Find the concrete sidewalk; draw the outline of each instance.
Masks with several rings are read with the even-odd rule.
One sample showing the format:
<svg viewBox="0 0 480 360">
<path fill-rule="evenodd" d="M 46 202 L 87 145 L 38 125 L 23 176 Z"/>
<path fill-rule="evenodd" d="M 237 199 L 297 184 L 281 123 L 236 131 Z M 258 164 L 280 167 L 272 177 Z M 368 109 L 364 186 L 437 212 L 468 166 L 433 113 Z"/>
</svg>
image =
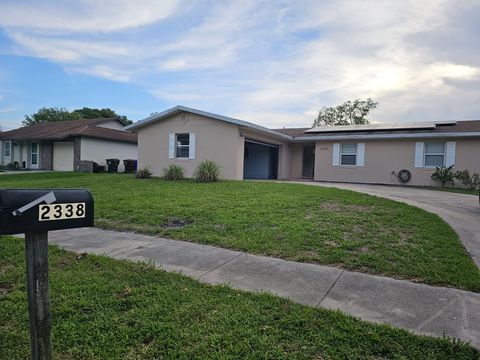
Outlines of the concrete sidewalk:
<svg viewBox="0 0 480 360">
<path fill-rule="evenodd" d="M 387 323 L 413 331 L 419 334 L 453 337 L 468 341 L 480 349 L 480 294 L 448 288 L 436 287 L 383 277 L 353 272 L 331 267 L 287 261 L 273 258 L 252 255 L 210 246 L 137 234 L 103 230 L 95 228 L 54 231 L 50 232 L 50 242 L 72 251 L 106 255 L 120 259 L 152 261 L 158 266 L 168 271 L 180 272 L 206 283 L 213 284 L 227 283 L 235 288 L 252 291 L 267 291 L 303 304 L 331 309 L 338 309 L 365 320 L 381 323 Z"/>
</svg>

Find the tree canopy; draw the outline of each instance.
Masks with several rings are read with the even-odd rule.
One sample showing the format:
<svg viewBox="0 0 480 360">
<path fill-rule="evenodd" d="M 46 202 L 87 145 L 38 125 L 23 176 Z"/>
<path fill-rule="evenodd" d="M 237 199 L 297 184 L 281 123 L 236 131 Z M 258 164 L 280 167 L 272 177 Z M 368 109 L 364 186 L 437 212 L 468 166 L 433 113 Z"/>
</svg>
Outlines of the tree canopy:
<svg viewBox="0 0 480 360">
<path fill-rule="evenodd" d="M 126 116 L 119 115 L 110 108 L 96 109 L 84 107 L 83 108 L 70 111 L 64 108 L 51 107 L 49 108 L 43 107 L 33 114 L 29 115 L 25 115 L 25 119 L 22 121 L 23 126 L 27 126 L 44 122 L 52 122 L 87 119 L 100 118 L 118 118 L 126 124 L 131 124 L 133 121 L 128 120 Z"/>
<path fill-rule="evenodd" d="M 347 101 L 340 105 L 333 107 L 323 107 L 319 112 L 316 119 L 314 120 L 313 127 L 320 126 L 345 125 L 349 125 L 368 124 L 369 120 L 365 117 L 370 113 L 371 110 L 375 109 L 378 103 L 373 101 L 370 97 L 366 100 L 356 99 L 352 101 Z"/>
</svg>

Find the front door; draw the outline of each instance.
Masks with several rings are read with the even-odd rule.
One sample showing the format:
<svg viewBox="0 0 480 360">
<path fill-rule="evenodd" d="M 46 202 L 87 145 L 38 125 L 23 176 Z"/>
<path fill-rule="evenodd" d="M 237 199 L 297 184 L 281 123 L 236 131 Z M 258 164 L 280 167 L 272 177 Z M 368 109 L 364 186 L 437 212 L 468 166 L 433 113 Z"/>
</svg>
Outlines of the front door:
<svg viewBox="0 0 480 360">
<path fill-rule="evenodd" d="M 31 168 L 34 169 L 38 169 L 39 155 L 39 149 L 38 142 L 32 142 L 31 145 Z"/>
<path fill-rule="evenodd" d="M 313 144 L 307 144 L 303 146 L 303 164 L 302 177 L 307 178 L 313 178 L 314 176 L 315 151 L 315 145 Z"/>
</svg>

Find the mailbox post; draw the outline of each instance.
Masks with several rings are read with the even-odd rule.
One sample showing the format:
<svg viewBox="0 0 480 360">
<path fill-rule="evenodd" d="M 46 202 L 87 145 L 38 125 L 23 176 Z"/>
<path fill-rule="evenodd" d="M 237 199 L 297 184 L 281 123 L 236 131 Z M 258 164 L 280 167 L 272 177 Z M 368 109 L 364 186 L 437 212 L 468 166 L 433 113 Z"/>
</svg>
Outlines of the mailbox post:
<svg viewBox="0 0 480 360">
<path fill-rule="evenodd" d="M 91 193 L 85 189 L 0 189 L 0 235 L 25 233 L 27 285 L 32 359 L 46 360 L 52 358 L 52 346 L 50 334 L 51 326 L 48 272 L 48 230 L 54 230 L 85 227 L 91 227 L 94 223 L 94 202 Z"/>
</svg>

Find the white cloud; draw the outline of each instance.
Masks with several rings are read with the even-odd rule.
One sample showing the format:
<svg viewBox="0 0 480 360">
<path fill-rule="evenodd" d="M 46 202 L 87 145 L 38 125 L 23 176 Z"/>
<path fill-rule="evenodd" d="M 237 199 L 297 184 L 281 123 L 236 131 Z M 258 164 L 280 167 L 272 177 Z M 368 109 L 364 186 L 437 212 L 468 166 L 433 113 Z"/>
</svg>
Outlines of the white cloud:
<svg viewBox="0 0 480 360">
<path fill-rule="evenodd" d="M 458 117 L 480 109 L 476 103 L 477 96 L 474 91 L 463 91 L 462 106 L 453 106 L 457 102 L 458 90 L 444 83 L 447 78 L 469 80 L 479 79 L 480 62 L 475 66 L 462 64 L 461 58 L 448 62 L 442 61 L 442 56 L 426 43 L 421 47 L 411 46 L 409 40 L 413 36 L 436 31 L 441 27 L 446 28 L 456 26 L 447 22 L 450 16 L 458 10 L 455 4 L 442 1 L 425 3 L 412 2 L 392 3 L 336 1 L 327 6 L 315 5 L 305 13 L 310 16 L 293 25 L 286 14 L 282 19 L 282 29 L 297 29 L 308 28 L 314 25 L 322 29 L 326 34 L 313 41 L 309 41 L 293 55 L 278 58 L 257 81 L 257 89 L 246 95 L 243 104 L 261 112 L 276 110 L 280 116 L 291 117 L 291 109 L 306 109 L 311 114 L 323 105 L 334 105 L 349 99 L 372 97 L 380 102 L 379 109 L 372 115 L 386 121 L 410 120 L 412 116 L 410 109 L 424 107 L 431 110 L 430 119 L 434 117 Z M 437 112 L 436 102 L 451 102 L 453 107 L 442 106 L 445 112 Z M 419 117 L 428 116 L 428 111 L 422 111 Z"/>
<path fill-rule="evenodd" d="M 76 68 L 75 67 L 67 68 L 67 71 L 72 71 L 95 76 L 103 78 L 110 80 L 121 82 L 126 82 L 130 81 L 130 74 L 122 72 L 107 65 L 102 64 L 98 64 L 90 67 L 86 67 Z"/>
<path fill-rule="evenodd" d="M 126 0 L 105 2 L 89 0 L 76 3 L 18 3 L 10 1 L 0 3 L 0 26 L 4 26 L 15 45 L 16 53 L 48 59 L 59 64 L 69 71 L 83 73 L 115 81 L 128 82 L 146 89 L 165 103 L 181 102 L 217 113 L 224 113 L 269 126 L 308 125 L 322 106 L 335 105 L 350 99 L 372 97 L 380 103 L 371 118 L 380 121 L 424 120 L 467 117 L 480 112 L 479 88 L 471 85 L 480 82 L 480 59 L 477 48 L 472 45 L 478 38 L 475 13 L 480 17 L 480 8 L 472 1 L 457 2 L 444 0 L 419 1 L 333 0 L 329 1 L 305 0 L 297 2 L 260 2 L 251 0 L 227 2 L 189 2 L 180 8 L 172 1 L 155 1 L 131 2 Z"/>
<path fill-rule="evenodd" d="M 94 32 L 98 31 L 107 32 L 137 27 L 151 24 L 169 16 L 175 11 L 178 1 L 170 0 L 79 0 L 72 1 L 60 0 L 54 1 L 50 0 L 34 1 L 3 0 L 0 4 L 0 26 L 12 28 L 27 28 L 39 30 L 79 32 Z"/>
<path fill-rule="evenodd" d="M 73 63 L 82 61 L 86 59 L 104 59 L 130 55 L 130 49 L 120 44 L 111 42 L 93 42 L 55 38 L 38 35 L 28 35 L 22 32 L 15 31 L 8 33 L 20 48 L 16 51 L 21 54 L 25 52 L 30 55 L 55 61 L 65 63 Z"/>
<path fill-rule="evenodd" d="M 6 113 L 13 112 L 18 110 L 18 108 L 14 107 L 10 107 L 6 108 L 0 108 L 0 113 Z"/>
</svg>

